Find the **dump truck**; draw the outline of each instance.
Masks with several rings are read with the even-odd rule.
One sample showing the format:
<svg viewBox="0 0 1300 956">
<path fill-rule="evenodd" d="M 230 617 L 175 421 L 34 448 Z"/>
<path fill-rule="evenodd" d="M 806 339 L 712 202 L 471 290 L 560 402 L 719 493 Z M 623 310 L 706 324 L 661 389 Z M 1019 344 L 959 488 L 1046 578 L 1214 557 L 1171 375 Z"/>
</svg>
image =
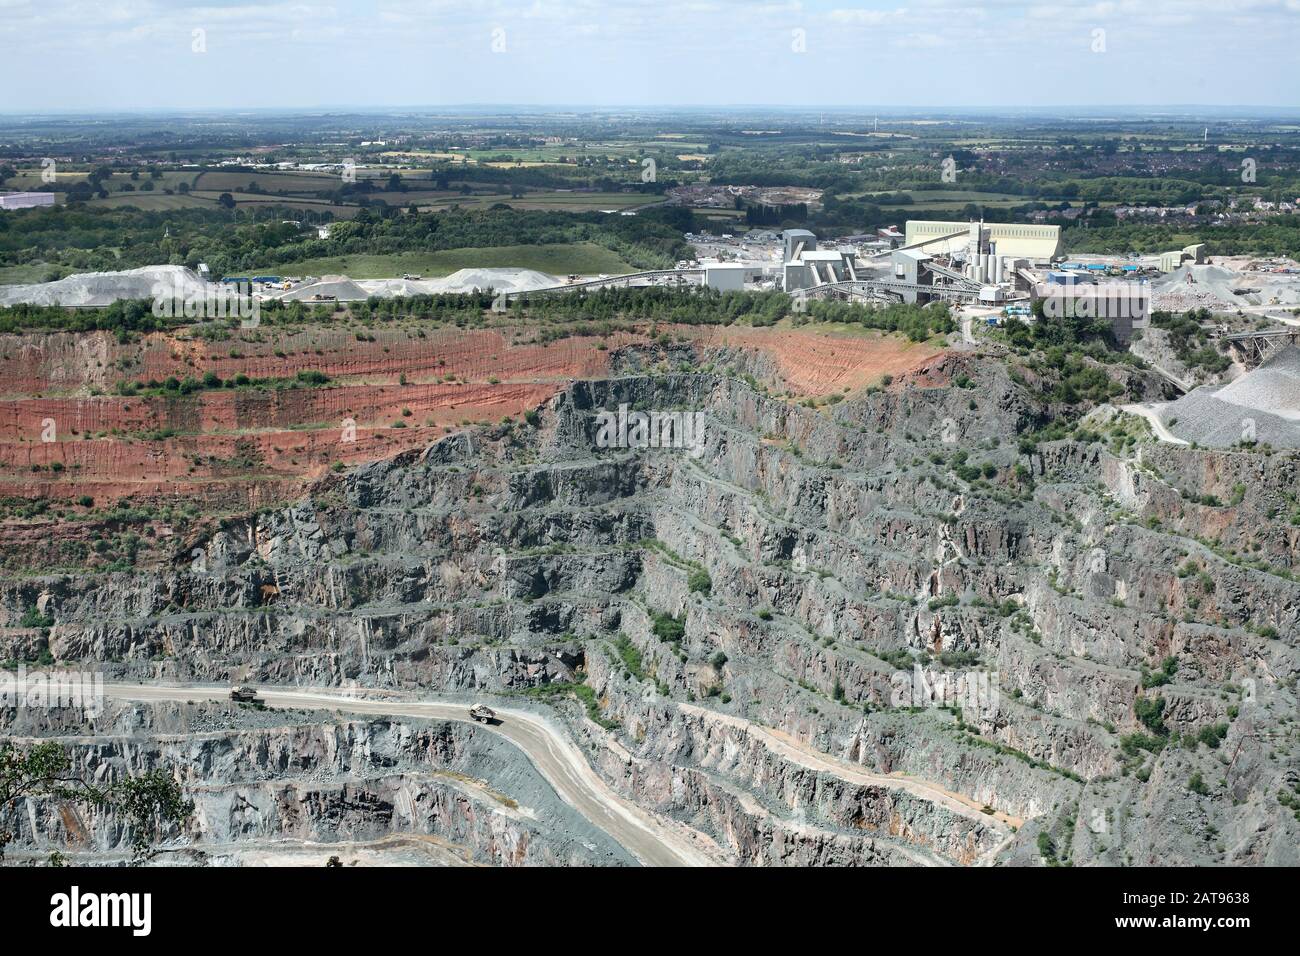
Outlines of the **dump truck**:
<svg viewBox="0 0 1300 956">
<path fill-rule="evenodd" d="M 496 721 L 496 715 L 494 711 L 486 706 L 482 705 L 475 705 L 468 710 L 471 718 L 485 725 Z"/>
<path fill-rule="evenodd" d="M 256 704 L 263 702 L 257 695 L 257 688 L 246 685 L 236 685 L 231 687 L 230 696 L 231 700 L 236 702 Z"/>
</svg>

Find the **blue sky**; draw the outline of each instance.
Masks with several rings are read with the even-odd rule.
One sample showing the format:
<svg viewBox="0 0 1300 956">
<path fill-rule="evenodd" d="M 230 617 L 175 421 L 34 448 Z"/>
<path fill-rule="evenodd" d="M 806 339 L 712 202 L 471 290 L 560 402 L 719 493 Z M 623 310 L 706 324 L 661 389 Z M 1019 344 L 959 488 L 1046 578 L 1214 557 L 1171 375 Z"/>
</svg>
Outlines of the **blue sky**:
<svg viewBox="0 0 1300 956">
<path fill-rule="evenodd" d="M 1050 4 L 1008 0 L 810 0 L 803 2 L 720 0 L 362 0 L 358 2 L 178 0 L 0 0 L 0 112 L 413 106 L 451 104 L 949 106 L 1186 104 L 1300 107 L 1300 0 L 1067 0 Z"/>
</svg>

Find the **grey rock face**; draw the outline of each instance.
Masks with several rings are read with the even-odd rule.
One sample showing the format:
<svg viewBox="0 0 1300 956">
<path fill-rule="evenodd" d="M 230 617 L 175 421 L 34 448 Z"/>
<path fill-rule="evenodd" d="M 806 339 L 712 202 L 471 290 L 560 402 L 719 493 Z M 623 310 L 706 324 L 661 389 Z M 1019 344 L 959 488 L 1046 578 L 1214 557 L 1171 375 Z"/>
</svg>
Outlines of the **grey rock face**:
<svg viewBox="0 0 1300 956">
<path fill-rule="evenodd" d="M 585 745 L 602 777 L 622 793 L 709 836 L 729 862 L 751 864 L 1293 863 L 1296 859 L 1295 679 L 1300 671 L 1295 460 L 1278 455 L 1060 440 L 1022 454 L 1015 435 L 1032 422 L 1032 402 L 1001 364 L 945 354 L 923 375 L 821 410 L 789 405 L 724 374 L 651 374 L 651 356 L 630 355 L 636 376 L 575 384 L 542 408 L 539 423 L 480 428 L 322 482 L 303 501 L 236 520 L 179 548 L 174 566 L 147 572 L 5 580 L 0 609 L 12 626 L 37 602 L 54 620 L 48 647 L 60 662 L 92 663 L 113 677 L 456 691 L 550 702 Z M 436 833 L 487 862 L 625 862 L 541 796 L 537 819 L 521 819 L 411 767 L 470 759 L 466 730 L 328 720 L 316 726 L 214 729 L 211 737 L 152 743 L 140 752 L 201 768 L 211 839 L 360 839 L 391 828 Z M 703 411 L 703 448 L 600 448 L 598 413 L 624 405 L 634 411 Z M 303 754 L 329 774 L 285 790 Z M 77 741 L 83 762 L 117 759 L 92 739 Z M 381 775 L 356 772 L 377 752 L 396 764 Z M 8 655 L 23 654 L 20 633 L 8 631 Z M 959 369 L 973 387 L 948 383 Z"/>
<path fill-rule="evenodd" d="M 313 847 L 319 865 L 341 844 L 382 841 L 394 834 L 429 838 L 464 862 L 497 865 L 630 865 L 634 862 L 622 848 L 560 801 L 520 751 L 467 724 L 344 720 L 320 713 L 254 713 L 229 705 L 111 706 L 90 728 L 26 713 L 4 728 L 5 734 L 61 741 L 74 754 L 73 772 L 96 782 L 171 766 L 197 810 L 184 832 L 165 833 L 158 862 L 201 862 L 226 855 L 233 848 L 269 850 L 286 844 Z M 29 801 L 17 820 L 11 858 L 42 858 L 55 849 L 77 862 L 116 862 L 130 857 L 130 830 L 110 812 L 52 799 Z"/>
</svg>

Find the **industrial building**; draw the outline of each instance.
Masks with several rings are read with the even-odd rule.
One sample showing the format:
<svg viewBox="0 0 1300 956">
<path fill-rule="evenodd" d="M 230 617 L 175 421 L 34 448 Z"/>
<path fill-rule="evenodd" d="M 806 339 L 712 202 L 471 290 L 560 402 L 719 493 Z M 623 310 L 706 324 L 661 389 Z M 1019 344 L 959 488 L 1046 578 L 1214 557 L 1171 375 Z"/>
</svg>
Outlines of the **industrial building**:
<svg viewBox="0 0 1300 956">
<path fill-rule="evenodd" d="M 1202 242 L 1184 248 L 1179 251 L 1168 252 L 1160 254 L 1159 261 L 1159 271 L 1163 273 L 1172 272 L 1180 268 L 1184 261 L 1190 259 L 1195 265 L 1203 264 L 1205 260 L 1205 246 Z"/>
<path fill-rule="evenodd" d="M 0 209 L 14 209 L 55 205 L 56 196 L 51 192 L 14 192 L 16 193 L 0 194 Z"/>
<path fill-rule="evenodd" d="M 981 240 L 985 253 L 1003 257 L 1024 258 L 1035 264 L 1045 264 L 1060 255 L 1060 226 L 980 222 Z M 935 255 L 948 256 L 958 255 L 969 246 L 973 223 L 954 221 L 908 220 L 905 226 L 905 247 L 917 246 Z"/>
<path fill-rule="evenodd" d="M 705 275 L 705 284 L 708 288 L 721 291 L 742 291 L 745 287 L 745 282 L 751 272 L 761 272 L 761 268 L 752 268 L 740 263 L 704 263 L 702 267 Z"/>
<path fill-rule="evenodd" d="M 797 259 L 801 253 L 806 250 L 810 251 L 817 249 L 817 240 L 815 234 L 809 230 L 800 228 L 783 230 L 782 237 L 784 245 L 784 256 L 783 261 L 789 262 Z"/>
<path fill-rule="evenodd" d="M 818 249 L 815 235 L 806 229 L 791 229 L 783 232 L 784 248 L 784 258 L 782 274 L 783 289 L 788 292 L 836 282 L 857 281 L 857 276 L 854 264 L 855 254 L 851 251 Z"/>
</svg>

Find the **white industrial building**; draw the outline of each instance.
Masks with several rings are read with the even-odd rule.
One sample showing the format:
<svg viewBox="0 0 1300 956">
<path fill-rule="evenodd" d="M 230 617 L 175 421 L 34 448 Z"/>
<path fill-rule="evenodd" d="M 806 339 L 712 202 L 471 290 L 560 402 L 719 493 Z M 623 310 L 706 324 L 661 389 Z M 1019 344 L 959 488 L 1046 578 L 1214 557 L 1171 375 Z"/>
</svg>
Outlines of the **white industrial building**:
<svg viewBox="0 0 1300 956">
<path fill-rule="evenodd" d="M 16 192 L 7 194 L 0 194 L 0 209 L 15 209 L 45 206 L 51 206 L 55 204 L 55 194 L 48 192 Z"/>
<path fill-rule="evenodd" d="M 784 256 L 783 261 L 787 262 L 797 259 L 801 252 L 817 249 L 817 240 L 815 234 L 806 229 L 788 229 L 783 231 L 782 236 L 784 247 Z"/>
<path fill-rule="evenodd" d="M 762 271 L 759 269 L 754 269 L 741 263 L 706 263 L 702 265 L 705 275 L 705 283 L 708 288 L 723 291 L 742 291 L 749 273 Z"/>
<path fill-rule="evenodd" d="M 969 252 L 974 228 L 977 224 L 980 230 L 978 241 L 982 253 L 1000 256 L 1027 259 L 1034 263 L 1045 264 L 1060 255 L 1060 226 L 1007 223 L 975 223 L 955 221 L 908 220 L 905 229 L 905 246 L 918 246 L 933 254 L 949 257 Z"/>
</svg>

